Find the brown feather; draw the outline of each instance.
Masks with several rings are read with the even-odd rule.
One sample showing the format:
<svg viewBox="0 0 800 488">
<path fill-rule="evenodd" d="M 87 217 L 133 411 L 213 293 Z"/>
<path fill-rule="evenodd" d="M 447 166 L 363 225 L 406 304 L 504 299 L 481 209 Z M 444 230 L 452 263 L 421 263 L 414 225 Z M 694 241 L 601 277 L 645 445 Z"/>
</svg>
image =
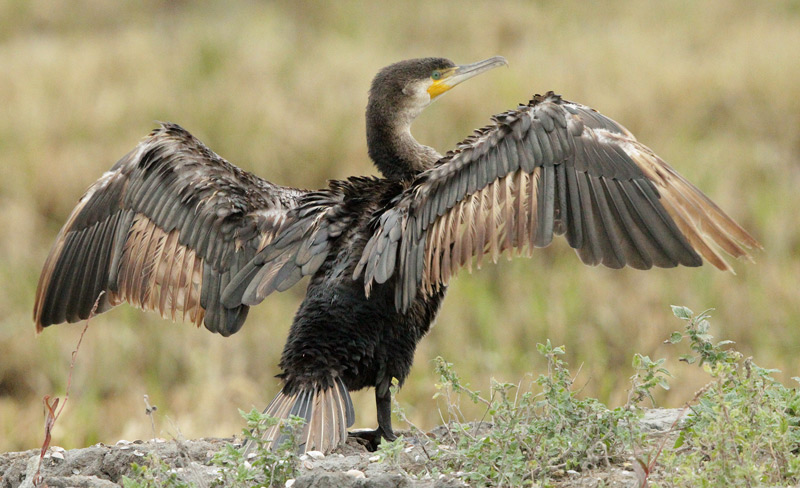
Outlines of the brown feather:
<svg viewBox="0 0 800 488">
<path fill-rule="evenodd" d="M 157 310 L 163 318 L 166 314 L 167 306 L 167 302 L 170 295 L 170 288 L 167 284 L 172 274 L 172 270 L 177 260 L 183 258 L 178 253 L 179 244 L 178 243 L 178 233 L 174 231 L 169 234 L 163 250 L 165 258 L 161 261 L 162 265 L 158 272 L 157 280 L 160 285 L 160 292 L 157 306 Z"/>
<path fill-rule="evenodd" d="M 398 206 L 410 214 L 413 222 L 422 222 L 421 230 L 411 237 L 405 228 L 403 238 L 424 238 L 424 259 L 421 276 L 417 270 L 405 269 L 403 289 L 415 289 L 407 280 L 417 279 L 426 294 L 449 282 L 462 266 L 471 271 L 473 258 L 479 269 L 486 253 L 494 263 L 501 253 L 530 255 L 534 248 L 549 245 L 554 234 L 565 234 L 585 263 L 619 267 L 627 265 L 645 269 L 655 266 L 697 265 L 700 256 L 722 270 L 732 270 L 719 251 L 738 257 L 750 257 L 747 250 L 761 245 L 697 189 L 631 135 L 624 127 L 592 110 L 550 94 L 534 97 L 530 105 L 494 118 L 494 122 L 460 144 L 408 190 Z M 417 249 L 418 244 L 401 248 Z M 401 303 L 409 302 L 400 294 Z"/>
</svg>

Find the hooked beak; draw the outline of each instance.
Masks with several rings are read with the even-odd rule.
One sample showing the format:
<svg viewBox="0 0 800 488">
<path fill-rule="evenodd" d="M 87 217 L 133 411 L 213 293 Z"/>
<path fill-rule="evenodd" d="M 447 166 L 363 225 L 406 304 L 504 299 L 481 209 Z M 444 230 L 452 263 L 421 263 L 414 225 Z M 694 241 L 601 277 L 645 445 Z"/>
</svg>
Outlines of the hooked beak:
<svg viewBox="0 0 800 488">
<path fill-rule="evenodd" d="M 508 64 L 505 58 L 501 56 L 496 56 L 485 60 L 470 64 L 457 66 L 445 72 L 442 78 L 433 82 L 427 90 L 432 100 L 442 94 L 464 81 L 497 67 Z"/>
</svg>

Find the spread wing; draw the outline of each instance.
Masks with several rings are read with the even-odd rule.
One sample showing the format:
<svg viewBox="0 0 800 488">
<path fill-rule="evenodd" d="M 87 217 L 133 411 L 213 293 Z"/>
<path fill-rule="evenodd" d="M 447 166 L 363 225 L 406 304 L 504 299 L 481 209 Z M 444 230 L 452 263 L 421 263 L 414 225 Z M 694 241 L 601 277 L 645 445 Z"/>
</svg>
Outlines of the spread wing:
<svg viewBox="0 0 800 488">
<path fill-rule="evenodd" d="M 221 304 L 222 293 L 233 276 L 276 236 L 288 213 L 304 192 L 271 184 L 232 165 L 211 151 L 180 126 L 164 123 L 93 184 L 80 200 L 60 232 L 46 261 L 39 281 L 34 309 L 34 318 L 38 331 L 51 324 L 87 319 L 99 296 L 98 313 L 125 301 L 145 310 L 157 311 L 166 319 L 190 321 L 226 336 L 238 331 L 247 315 L 248 307 L 240 302 L 227 308 Z"/>
<path fill-rule="evenodd" d="M 620 125 L 587 107 L 566 101 L 551 92 L 535 96 L 527 106 L 495 116 L 492 124 L 476 132 L 415 181 L 378 220 L 376 230 L 367 245 L 353 276 L 363 273 L 367 292 L 373 283 L 383 283 L 397 272 L 396 303 L 398 310 L 406 310 L 420 287 L 427 293 L 447 283 L 459 268 L 471 265 L 474 257 L 479 265 L 487 253 L 494 262 L 502 251 L 531 252 L 533 248 L 548 246 L 554 234 L 563 234 L 585 264 L 620 268 L 627 265 L 640 269 L 656 267 L 699 266 L 704 258 L 721 270 L 731 270 L 718 249 L 738 258 L 749 256 L 747 250 L 761 245 L 729 217 L 721 209 Z"/>
</svg>

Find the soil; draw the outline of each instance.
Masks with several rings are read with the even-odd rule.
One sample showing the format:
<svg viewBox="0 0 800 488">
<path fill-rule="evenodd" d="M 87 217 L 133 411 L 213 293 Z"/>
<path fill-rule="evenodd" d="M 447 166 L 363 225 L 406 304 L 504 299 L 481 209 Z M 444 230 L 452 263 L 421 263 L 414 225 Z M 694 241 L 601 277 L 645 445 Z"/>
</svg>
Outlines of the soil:
<svg viewBox="0 0 800 488">
<path fill-rule="evenodd" d="M 198 486 L 211 486 L 219 477 L 219 467 L 210 464 L 214 454 L 236 439 L 224 439 L 121 441 L 112 446 L 100 444 L 81 449 L 65 450 L 58 447 L 49 448 L 41 461 L 41 482 L 36 486 L 34 481 L 40 459 L 40 449 L 0 454 L 0 488 L 31 488 L 35 486 L 98 488 L 121 486 L 123 476 L 131 475 L 131 463 L 146 464 L 148 455 L 154 453 L 171 467 L 176 475 L 186 482 L 194 482 Z M 326 456 L 316 453 L 301 457 L 298 476 L 286 485 L 295 488 L 395 488 L 452 488 L 468 486 L 456 476 L 444 476 L 434 479 L 407 474 L 423 472 L 427 456 L 415 441 L 410 442 L 396 463 L 380 462 L 376 456 L 351 439 L 346 446 Z M 559 473 L 553 485 L 561 488 L 586 487 L 637 487 L 641 485 L 640 477 L 635 473 L 632 461 L 582 472 L 568 471 Z M 647 412 L 642 422 L 646 431 L 655 439 L 667 434 L 681 413 L 679 409 L 655 409 Z"/>
</svg>

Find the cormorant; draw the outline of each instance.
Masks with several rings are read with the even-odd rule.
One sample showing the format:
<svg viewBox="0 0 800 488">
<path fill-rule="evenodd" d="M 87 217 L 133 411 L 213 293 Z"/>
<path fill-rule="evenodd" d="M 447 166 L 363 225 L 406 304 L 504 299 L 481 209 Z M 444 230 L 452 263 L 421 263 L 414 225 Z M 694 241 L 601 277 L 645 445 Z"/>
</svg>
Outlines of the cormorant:
<svg viewBox="0 0 800 488">
<path fill-rule="evenodd" d="M 702 193 L 620 125 L 592 109 L 548 92 L 497 116 L 444 156 L 416 141 L 409 130 L 413 120 L 434 100 L 464 80 L 507 63 L 503 57 L 460 66 L 440 57 L 400 61 L 381 70 L 372 83 L 366 112 L 368 153 L 384 177 L 353 177 L 313 192 L 275 185 L 229 164 L 176 124 L 163 123 L 92 185 L 78 203 L 58 235 L 40 276 L 33 315 L 38 331 L 51 324 L 87 319 L 96 301 L 98 313 L 126 301 L 140 309 L 157 311 L 165 318 L 188 321 L 227 336 L 240 330 L 249 309 L 274 291 L 284 291 L 305 276 L 310 276 L 306 295 L 294 319 L 279 365 L 283 387 L 265 411 L 282 419 L 291 414 L 306 418 L 300 449 L 329 451 L 343 443 L 355 418 L 349 391 L 375 387 L 378 428 L 361 436 L 374 447 L 381 439 L 394 439 L 390 415 L 390 384 L 407 378 L 417 344 L 428 331 L 455 271 L 487 256 L 494 261 L 502 251 L 529 253 L 562 233 L 585 264 L 635 268 L 700 266 L 704 258 L 721 270 L 731 270 L 717 249 L 739 258 L 761 245 Z M 278 432 L 274 428 L 266 433 L 273 441 Z"/>
</svg>

